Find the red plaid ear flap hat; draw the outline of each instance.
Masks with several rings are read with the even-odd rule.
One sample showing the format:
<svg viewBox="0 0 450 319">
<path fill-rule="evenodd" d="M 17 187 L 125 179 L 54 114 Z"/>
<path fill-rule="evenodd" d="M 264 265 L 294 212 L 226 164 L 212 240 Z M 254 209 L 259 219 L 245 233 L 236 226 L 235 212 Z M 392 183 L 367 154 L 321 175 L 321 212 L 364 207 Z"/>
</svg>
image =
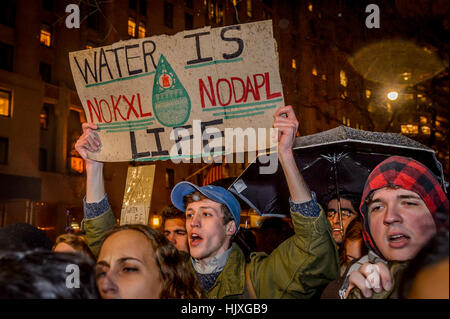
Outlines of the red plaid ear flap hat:
<svg viewBox="0 0 450 319">
<path fill-rule="evenodd" d="M 399 156 L 391 156 L 375 167 L 367 179 L 363 192 L 360 205 L 360 211 L 362 216 L 364 228 L 363 236 L 366 243 L 380 256 L 382 255 L 377 248 L 370 232 L 367 207 L 368 200 L 373 192 L 377 190 L 388 186 L 393 187 L 399 187 L 417 193 L 423 200 L 430 211 L 435 221 L 437 227 L 441 226 L 439 219 L 443 216 L 447 217 L 449 213 L 449 202 L 446 194 L 434 174 L 425 166 L 419 162 L 413 159 Z"/>
</svg>

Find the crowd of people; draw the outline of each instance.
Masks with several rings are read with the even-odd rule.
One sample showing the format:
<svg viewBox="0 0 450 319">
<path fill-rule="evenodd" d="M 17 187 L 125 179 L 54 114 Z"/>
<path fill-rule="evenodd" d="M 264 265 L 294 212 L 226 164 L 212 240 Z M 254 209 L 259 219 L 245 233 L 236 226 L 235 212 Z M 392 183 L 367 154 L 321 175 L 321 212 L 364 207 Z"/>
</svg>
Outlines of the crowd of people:
<svg viewBox="0 0 450 319">
<path fill-rule="evenodd" d="M 372 170 L 361 193 L 330 194 L 325 203 L 318 203 L 315 193 L 310 190 L 295 162 L 292 148 L 298 128 L 298 123 L 291 105 L 275 110 L 273 126 L 278 129 L 278 157 L 288 186 L 291 226 L 284 232 L 283 242 L 263 251 L 246 254 L 234 240 L 239 232 L 241 208 L 239 202 L 230 191 L 215 185 L 200 186 L 184 181 L 176 184 L 171 193 L 172 206 L 163 212 L 163 232 L 159 232 L 146 225 L 117 225 L 116 218 L 109 204 L 103 180 L 103 163 L 88 159 L 88 153 L 97 151 L 102 147 L 94 124 L 84 123 L 82 135 L 76 143 L 76 149 L 86 162 L 86 195 L 83 201 L 84 208 L 83 235 L 63 234 L 52 245 L 41 231 L 30 225 L 20 224 L 6 226 L 0 229 L 0 239 L 5 238 L 0 257 L 0 298 L 96 298 L 145 299 L 174 298 L 178 299 L 217 298 L 281 298 L 300 299 L 323 298 L 357 299 L 368 298 L 380 299 L 397 298 L 449 298 L 448 257 L 448 199 L 446 191 L 439 181 L 427 167 L 414 159 L 398 156 L 389 157 Z M 71 265 L 76 265 L 76 273 L 67 272 Z"/>
</svg>

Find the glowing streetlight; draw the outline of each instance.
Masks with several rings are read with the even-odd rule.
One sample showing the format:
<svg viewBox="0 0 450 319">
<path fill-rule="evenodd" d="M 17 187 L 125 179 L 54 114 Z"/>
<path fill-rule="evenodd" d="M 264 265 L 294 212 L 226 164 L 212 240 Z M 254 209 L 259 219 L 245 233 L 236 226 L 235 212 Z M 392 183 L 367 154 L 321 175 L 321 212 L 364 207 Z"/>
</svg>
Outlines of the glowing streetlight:
<svg viewBox="0 0 450 319">
<path fill-rule="evenodd" d="M 393 101 L 397 99 L 399 94 L 397 93 L 399 92 L 393 91 L 389 92 L 387 95 L 388 99 Z"/>
<path fill-rule="evenodd" d="M 152 219 L 152 223 L 154 227 L 159 227 L 160 225 L 160 220 L 159 216 L 154 216 Z"/>
</svg>

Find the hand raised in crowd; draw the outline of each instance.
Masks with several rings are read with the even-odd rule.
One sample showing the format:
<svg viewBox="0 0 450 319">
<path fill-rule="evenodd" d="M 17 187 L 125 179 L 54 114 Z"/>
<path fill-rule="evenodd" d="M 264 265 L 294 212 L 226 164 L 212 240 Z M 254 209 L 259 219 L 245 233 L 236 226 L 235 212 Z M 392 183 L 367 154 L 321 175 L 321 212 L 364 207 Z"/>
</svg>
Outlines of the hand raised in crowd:
<svg viewBox="0 0 450 319">
<path fill-rule="evenodd" d="M 96 152 L 100 150 L 101 146 L 101 142 L 95 130 L 97 129 L 97 125 L 92 123 L 83 123 L 82 125 L 83 133 L 77 141 L 74 147 L 86 162 L 86 203 L 98 202 L 104 198 L 105 194 L 105 189 L 103 177 L 103 163 L 88 158 L 88 152 Z"/>
<path fill-rule="evenodd" d="M 288 106 L 283 107 L 276 110 L 273 116 L 274 118 L 274 122 L 273 127 L 278 129 L 278 152 L 280 155 L 284 155 L 288 153 L 292 153 L 292 149 L 298 128 L 299 124 L 292 106 L 288 105 Z"/>
<path fill-rule="evenodd" d="M 385 263 L 379 262 L 374 264 L 367 262 L 362 265 L 358 270 L 351 273 L 349 277 L 349 286 L 347 290 L 345 296 L 345 300 L 349 295 L 350 291 L 354 288 L 359 288 L 364 297 L 369 298 L 372 296 L 373 292 L 378 293 L 382 292 L 384 290 L 389 292 L 392 288 L 392 280 L 391 275 L 389 269 Z"/>
<path fill-rule="evenodd" d="M 91 165 L 97 163 L 101 163 L 88 158 L 88 152 L 96 152 L 100 150 L 101 144 L 100 140 L 97 133 L 94 131 L 98 128 L 96 124 L 92 123 L 83 123 L 82 126 L 83 134 L 80 136 L 75 145 L 75 148 L 80 155 L 86 162 L 87 165 Z"/>
<path fill-rule="evenodd" d="M 278 129 L 278 156 L 285 175 L 289 190 L 291 199 L 297 203 L 301 203 L 309 201 L 312 199 L 308 186 L 304 180 L 297 166 L 292 149 L 296 136 L 299 124 L 292 106 L 289 105 L 276 110 L 274 114 L 274 122 L 273 127 Z"/>
</svg>

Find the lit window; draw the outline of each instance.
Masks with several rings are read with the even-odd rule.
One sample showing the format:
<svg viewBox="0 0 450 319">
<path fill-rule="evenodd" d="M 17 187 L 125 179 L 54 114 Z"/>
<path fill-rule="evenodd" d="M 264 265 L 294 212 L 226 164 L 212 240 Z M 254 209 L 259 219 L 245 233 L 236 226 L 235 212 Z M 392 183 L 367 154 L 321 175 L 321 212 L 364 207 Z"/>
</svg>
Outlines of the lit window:
<svg viewBox="0 0 450 319">
<path fill-rule="evenodd" d="M 389 102 L 386 104 L 387 112 L 392 113 L 392 106 Z"/>
<path fill-rule="evenodd" d="M 217 24 L 221 24 L 223 22 L 223 18 L 224 14 L 223 7 L 221 4 L 216 4 L 216 22 Z"/>
<path fill-rule="evenodd" d="M 347 126 L 351 127 L 349 126 L 351 126 L 350 118 L 347 118 L 347 124 L 346 122 Z"/>
<path fill-rule="evenodd" d="M 84 170 L 84 161 L 81 157 L 77 157 L 74 156 L 70 157 L 70 164 L 71 170 L 75 171 L 81 174 Z"/>
<path fill-rule="evenodd" d="M 174 170 L 172 169 L 166 169 L 165 178 L 165 183 L 167 188 L 172 189 L 174 187 L 175 183 L 174 174 Z"/>
<path fill-rule="evenodd" d="M 327 77 L 326 74 L 323 74 L 321 77 L 321 79 L 325 81 L 326 79 L 327 81 Z"/>
<path fill-rule="evenodd" d="M 418 125 L 408 124 L 404 125 L 401 125 L 401 133 L 404 134 L 418 134 Z"/>
<path fill-rule="evenodd" d="M 247 0 L 247 16 L 251 18 L 252 16 L 252 0 Z"/>
<path fill-rule="evenodd" d="M 342 122 L 345 126 L 346 122 L 346 118 L 345 114 L 342 118 Z"/>
<path fill-rule="evenodd" d="M 366 89 L 365 92 L 367 100 L 368 99 L 370 99 L 371 95 L 371 90 L 370 89 Z"/>
<path fill-rule="evenodd" d="M 40 42 L 44 45 L 48 47 L 52 46 L 51 45 L 51 35 L 52 37 L 51 27 L 45 24 L 42 24 L 40 32 Z"/>
<path fill-rule="evenodd" d="M 347 81 L 348 83 L 346 73 L 342 70 L 340 70 L 340 83 L 343 87 L 347 87 Z"/>
<path fill-rule="evenodd" d="M 86 45 L 86 49 L 92 49 L 93 47 L 94 46 L 88 45 Z"/>
<path fill-rule="evenodd" d="M 430 127 L 426 126 L 422 126 L 421 129 L 422 134 L 426 135 L 430 135 L 431 133 Z"/>
<path fill-rule="evenodd" d="M 348 97 L 348 93 L 347 90 L 344 90 L 341 94 L 341 96 L 340 94 L 341 99 L 346 99 Z"/>
<path fill-rule="evenodd" d="M 298 68 L 296 66 L 296 60 L 294 59 L 292 59 L 292 68 L 294 69 Z"/>
<path fill-rule="evenodd" d="M 310 2 L 308 5 L 308 11 L 311 12 L 313 11 L 313 6 Z"/>
<path fill-rule="evenodd" d="M 138 37 L 141 38 L 145 38 L 146 34 L 146 28 L 144 23 L 143 22 L 139 22 L 138 33 Z"/>
<path fill-rule="evenodd" d="M 425 52 L 429 54 L 433 54 L 432 50 L 429 49 L 431 48 L 425 47 L 423 48 Z"/>
<path fill-rule="evenodd" d="M 44 105 L 41 111 L 40 116 L 40 128 L 45 130 L 48 129 L 49 111 L 49 109 L 47 105 Z"/>
<path fill-rule="evenodd" d="M 427 124 L 427 117 L 423 116 L 420 116 L 420 124 Z"/>
<path fill-rule="evenodd" d="M 404 81 L 408 81 L 411 77 L 411 73 L 409 72 L 404 72 L 403 74 L 402 72 L 403 79 Z"/>
<path fill-rule="evenodd" d="M 211 1 L 209 2 L 208 11 L 208 17 L 211 22 L 214 19 L 215 15 L 215 6 L 213 2 Z"/>
<path fill-rule="evenodd" d="M 136 22 L 134 18 L 130 17 L 128 19 L 128 35 L 132 37 L 135 37 L 136 33 Z"/>
<path fill-rule="evenodd" d="M 317 71 L 316 67 L 313 67 L 312 72 L 313 75 L 316 76 L 317 76 L 318 72 L 317 74 Z"/>
<path fill-rule="evenodd" d="M 2 116 L 9 117 L 11 113 L 11 92 L 3 90 L 0 90 L 0 116 Z"/>
</svg>

